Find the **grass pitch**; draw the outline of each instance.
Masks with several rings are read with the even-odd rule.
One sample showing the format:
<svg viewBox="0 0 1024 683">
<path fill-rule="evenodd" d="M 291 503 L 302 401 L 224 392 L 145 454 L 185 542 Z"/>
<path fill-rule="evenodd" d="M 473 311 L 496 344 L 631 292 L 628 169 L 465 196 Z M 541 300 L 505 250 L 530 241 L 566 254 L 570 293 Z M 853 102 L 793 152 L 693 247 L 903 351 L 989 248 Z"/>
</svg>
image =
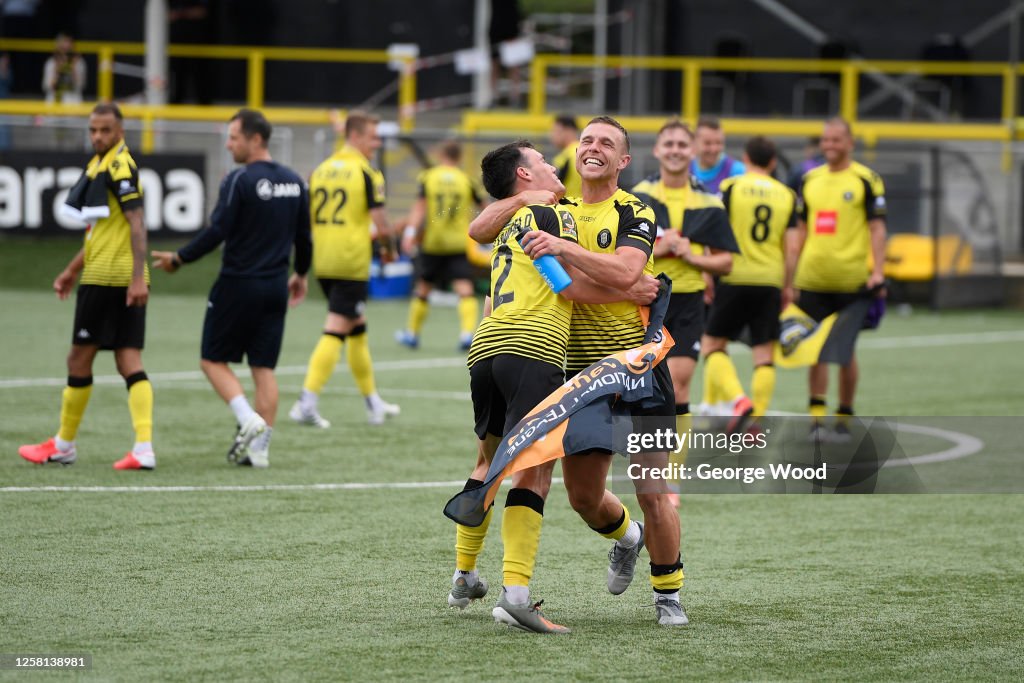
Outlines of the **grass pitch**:
<svg viewBox="0 0 1024 683">
<path fill-rule="evenodd" d="M 538 637 L 511 631 L 491 621 L 492 595 L 461 613 L 449 611 L 445 602 L 453 561 L 453 528 L 440 509 L 467 474 L 475 453 L 466 371 L 455 349 L 457 326 L 453 309 L 433 309 L 419 352 L 397 348 L 390 335 L 404 323 L 405 303 L 372 303 L 369 327 L 381 395 L 402 405 L 402 415 L 381 429 L 366 426 L 362 403 L 342 362 L 321 403 L 333 427 L 324 432 L 289 424 L 285 413 L 300 388 L 305 363 L 322 325 L 323 303 L 311 301 L 290 313 L 281 363 L 281 411 L 266 472 L 230 467 L 223 458 L 234 430 L 232 416 L 197 372 L 203 298 L 195 294 L 167 295 L 168 275 L 156 273 L 144 360 L 156 390 L 156 472 L 114 472 L 110 466 L 132 443 L 125 392 L 109 354 L 101 355 L 94 372 L 99 378 L 78 439 L 80 460 L 73 467 L 32 467 L 16 456 L 16 445 L 48 437 L 55 430 L 74 305 L 37 290 L 0 289 L 3 318 L 0 396 L 0 653 L 91 653 L 94 667 L 80 678 L 100 680 L 443 680 L 534 678 L 540 680 L 843 680 L 1017 679 L 1023 667 L 1024 499 L 1020 495 L 820 496 L 708 495 L 684 497 L 681 511 L 687 580 L 682 597 L 693 624 L 677 630 L 657 628 L 642 567 L 631 590 L 616 598 L 604 590 L 606 541 L 588 531 L 570 510 L 561 486 L 553 486 L 532 590 L 550 617 L 575 629 L 568 637 Z M 895 415 L 1023 415 L 1020 350 L 1024 315 L 986 312 L 889 316 L 881 331 L 862 338 L 860 413 Z M 805 405 L 804 372 L 780 372 L 774 408 L 797 412 Z M 495 588 L 500 582 L 500 522 L 496 514 L 480 568 Z M 952 472 L 984 459 L 983 452 L 957 463 L 935 464 Z M 749 378 L 749 355 L 736 354 L 741 378 Z M 210 280 L 174 285 L 203 292 Z M 199 279 L 207 272 L 186 270 L 173 277 Z M 356 488 L 315 489 L 317 484 L 360 485 Z"/>
</svg>

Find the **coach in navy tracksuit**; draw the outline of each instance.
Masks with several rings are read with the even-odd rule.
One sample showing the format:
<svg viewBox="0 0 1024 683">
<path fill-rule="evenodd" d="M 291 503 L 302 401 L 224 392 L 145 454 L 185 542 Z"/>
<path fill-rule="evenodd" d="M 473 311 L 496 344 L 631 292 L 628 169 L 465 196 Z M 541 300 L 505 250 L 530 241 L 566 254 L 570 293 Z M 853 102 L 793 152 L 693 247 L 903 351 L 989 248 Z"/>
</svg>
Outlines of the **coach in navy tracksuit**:
<svg viewBox="0 0 1024 683">
<path fill-rule="evenodd" d="M 283 337 L 285 315 L 288 304 L 295 305 L 305 297 L 312 250 L 310 233 L 308 192 L 304 182 L 294 171 L 273 161 L 266 146 L 272 129 L 262 113 L 242 108 L 229 122 L 227 147 L 236 162 L 244 165 L 224 178 L 210 226 L 177 252 L 152 252 L 155 266 L 174 273 L 184 263 L 194 262 L 224 242 L 221 271 L 209 297 L 202 338 L 202 369 L 219 395 L 231 406 L 240 427 L 227 458 L 235 463 L 257 467 L 267 467 L 269 442 L 278 406 L 278 388 L 274 373 Z M 240 383 L 227 364 L 242 361 L 243 355 L 247 357 L 255 384 L 255 411 L 246 398 Z M 295 246 L 294 274 L 288 277 L 289 255 Z"/>
</svg>

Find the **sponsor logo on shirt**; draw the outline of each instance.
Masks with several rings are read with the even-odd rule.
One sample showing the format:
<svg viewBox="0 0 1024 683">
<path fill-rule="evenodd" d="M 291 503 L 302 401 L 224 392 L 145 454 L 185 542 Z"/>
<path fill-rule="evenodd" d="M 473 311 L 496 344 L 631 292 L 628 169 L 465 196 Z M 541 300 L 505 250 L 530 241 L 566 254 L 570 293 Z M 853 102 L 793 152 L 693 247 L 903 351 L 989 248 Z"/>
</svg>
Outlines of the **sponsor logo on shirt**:
<svg viewBox="0 0 1024 683">
<path fill-rule="evenodd" d="M 265 177 L 256 182 L 256 194 L 262 200 L 270 200 L 271 198 L 290 197 L 297 197 L 301 196 L 301 185 L 297 183 L 273 183 Z"/>
<path fill-rule="evenodd" d="M 835 234 L 837 223 L 837 211 L 833 210 L 827 211 L 819 211 L 816 215 L 814 230 L 816 234 Z"/>
</svg>

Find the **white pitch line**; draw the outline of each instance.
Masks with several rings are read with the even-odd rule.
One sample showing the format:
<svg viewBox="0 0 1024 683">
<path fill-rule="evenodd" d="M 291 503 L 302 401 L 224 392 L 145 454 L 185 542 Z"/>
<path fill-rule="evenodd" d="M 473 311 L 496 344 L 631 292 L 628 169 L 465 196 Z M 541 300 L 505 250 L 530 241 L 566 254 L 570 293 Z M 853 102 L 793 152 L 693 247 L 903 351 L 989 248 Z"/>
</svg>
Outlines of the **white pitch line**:
<svg viewBox="0 0 1024 683">
<path fill-rule="evenodd" d="M 374 363 L 374 371 L 384 372 L 415 369 L 433 369 L 437 368 L 466 367 L 465 357 L 442 357 L 391 361 L 381 361 Z M 65 386 L 67 381 L 65 376 L 55 378 L 16 378 L 0 380 L 0 389 L 51 386 Z M 205 375 L 199 370 L 147 373 L 150 379 L 156 381 L 181 381 L 205 379 Z M 281 366 L 275 370 L 276 376 L 304 376 L 307 370 L 307 366 Z M 125 382 L 120 375 L 100 375 L 94 377 L 94 384 L 120 384 Z"/>
<path fill-rule="evenodd" d="M 456 492 L 465 485 L 465 480 L 452 481 L 414 482 L 363 482 L 312 484 L 244 485 L 207 485 L 135 486 L 72 486 L 0 487 L 0 493 L 155 493 L 208 492 L 325 491 L 428 489 L 448 488 Z M 554 477 L 551 483 L 558 484 L 562 483 L 562 478 Z M 502 486 L 508 486 L 511 482 L 507 480 L 502 482 Z"/>
<path fill-rule="evenodd" d="M 876 337 L 869 334 L 859 334 L 856 346 L 857 350 L 874 350 L 927 348 L 968 345 L 977 345 L 1018 342 L 1024 341 L 1024 331 L 1000 331 L 973 333 L 922 335 L 899 337 Z M 737 355 L 749 355 L 750 351 L 749 347 L 740 343 L 730 343 L 729 350 Z"/>
<path fill-rule="evenodd" d="M 951 441 L 953 446 L 945 450 L 934 453 L 907 457 L 901 460 L 887 460 L 883 466 L 887 467 L 906 466 L 949 461 L 967 457 L 981 451 L 985 445 L 982 440 L 967 434 L 924 425 L 909 424 L 896 421 L 896 431 L 930 436 Z"/>
</svg>

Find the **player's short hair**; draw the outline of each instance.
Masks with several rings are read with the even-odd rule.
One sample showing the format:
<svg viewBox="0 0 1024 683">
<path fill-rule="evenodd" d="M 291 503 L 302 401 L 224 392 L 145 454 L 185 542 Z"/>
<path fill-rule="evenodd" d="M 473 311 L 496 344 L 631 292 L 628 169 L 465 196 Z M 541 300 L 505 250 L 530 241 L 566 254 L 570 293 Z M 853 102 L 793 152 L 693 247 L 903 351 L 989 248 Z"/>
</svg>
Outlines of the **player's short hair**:
<svg viewBox="0 0 1024 683">
<path fill-rule="evenodd" d="M 752 164 L 761 168 L 767 168 L 772 161 L 776 156 L 776 146 L 771 140 L 763 136 L 756 136 L 749 139 L 745 146 L 745 152 Z"/>
<path fill-rule="evenodd" d="M 272 134 L 272 126 L 262 113 L 254 109 L 242 108 L 229 119 L 229 123 L 235 121 L 239 121 L 241 133 L 247 138 L 252 138 L 255 134 L 261 136 L 264 148 L 267 144 Z"/>
<path fill-rule="evenodd" d="M 659 129 L 656 137 L 660 137 L 666 131 L 678 129 L 684 131 L 692 142 L 694 135 L 694 131 L 683 121 L 678 118 L 674 118 L 665 122 Z"/>
<path fill-rule="evenodd" d="M 721 130 L 722 128 L 720 120 L 718 118 L 710 116 L 701 116 L 696 123 L 696 130 L 703 128 L 714 130 Z"/>
<path fill-rule="evenodd" d="M 345 120 L 345 134 L 346 138 L 354 134 L 362 134 L 370 124 L 377 124 L 381 121 L 379 117 L 362 110 L 351 110 Z"/>
<path fill-rule="evenodd" d="M 564 113 L 556 116 L 554 123 L 560 126 L 571 129 L 578 132 L 579 128 L 576 119 L 573 115 Z"/>
<path fill-rule="evenodd" d="M 446 158 L 454 162 L 459 162 L 462 157 L 462 144 L 457 140 L 446 140 L 441 143 L 439 147 L 440 154 Z"/>
<path fill-rule="evenodd" d="M 91 114 L 101 115 L 112 114 L 118 122 L 123 122 L 123 115 L 118 105 L 112 102 L 102 102 L 95 105 Z"/>
<path fill-rule="evenodd" d="M 524 139 L 520 139 L 515 142 L 504 145 L 489 152 L 485 155 L 481 162 L 482 182 L 487 192 L 497 199 L 503 199 L 513 195 L 516 179 L 516 170 L 524 165 L 522 150 L 535 148 L 532 143 Z"/>
<path fill-rule="evenodd" d="M 613 127 L 619 130 L 622 134 L 624 138 L 627 155 L 630 151 L 630 138 L 628 132 L 622 124 L 612 117 L 610 116 L 603 115 L 595 117 L 588 122 L 587 126 L 597 123 L 605 124 Z"/>
<path fill-rule="evenodd" d="M 849 122 L 844 118 L 840 116 L 836 116 L 830 118 L 825 121 L 825 127 L 834 125 L 843 127 L 849 137 L 853 138 L 852 128 Z"/>
</svg>

